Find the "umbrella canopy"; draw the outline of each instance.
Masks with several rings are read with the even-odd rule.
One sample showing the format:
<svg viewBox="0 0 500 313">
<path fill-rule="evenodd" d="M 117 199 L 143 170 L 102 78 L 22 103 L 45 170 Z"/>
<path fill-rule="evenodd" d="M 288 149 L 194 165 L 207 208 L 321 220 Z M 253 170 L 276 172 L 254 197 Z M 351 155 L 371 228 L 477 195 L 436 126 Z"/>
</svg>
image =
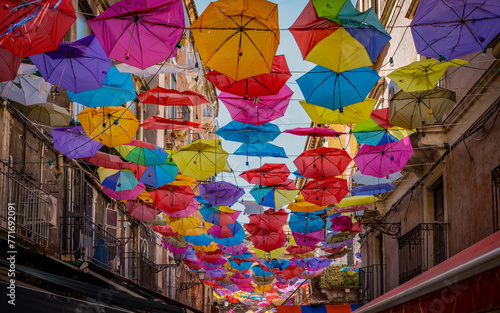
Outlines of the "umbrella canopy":
<svg viewBox="0 0 500 313">
<path fill-rule="evenodd" d="M 353 226 L 352 222 L 352 218 L 349 216 L 336 216 L 331 219 L 332 223 L 331 229 L 335 231 L 343 232 L 351 230 Z"/>
<path fill-rule="evenodd" d="M 146 68 L 142 69 L 123 63 L 116 64 L 116 67 L 120 72 L 125 73 L 129 73 L 139 77 L 145 78 L 161 74 L 185 73 L 190 72 L 197 70 L 195 67 L 188 64 L 179 64 L 175 62 L 173 63 L 168 63 L 156 64 Z"/>
<path fill-rule="evenodd" d="M 296 80 L 304 96 L 306 102 L 312 104 L 324 107 L 331 110 L 343 109 L 350 105 L 364 101 L 370 91 L 380 78 L 376 71 L 368 67 L 363 67 L 339 73 L 330 70 L 321 66 L 317 66 Z"/>
<path fill-rule="evenodd" d="M 249 77 L 270 72 L 280 38 L 278 16 L 278 9 L 277 4 L 263 0 L 244 0 L 238 1 L 220 0 L 211 3 L 193 24 L 190 28 L 203 63 L 208 67 L 212 68 L 236 81 Z"/>
<path fill-rule="evenodd" d="M 331 232 L 333 233 L 329 233 L 325 238 L 325 241 L 329 243 L 338 243 L 343 242 L 350 239 L 354 238 L 357 234 L 358 233 L 351 233 L 335 232 Z"/>
<path fill-rule="evenodd" d="M 297 255 L 306 254 L 311 252 L 315 250 L 317 248 L 314 245 L 309 247 L 307 246 L 291 246 L 293 245 L 289 246 L 286 249 L 287 252 L 293 255 Z"/>
<path fill-rule="evenodd" d="M 300 154 L 294 161 L 294 163 L 302 176 L 318 180 L 323 180 L 335 177 L 341 175 L 345 170 L 352 160 L 348 153 L 344 150 L 335 148 L 321 147 L 322 148 L 310 149 Z"/>
<path fill-rule="evenodd" d="M 266 123 L 261 125 L 254 125 L 240 122 L 236 121 L 232 121 L 219 129 L 214 133 L 227 140 L 249 144 L 272 141 L 277 138 L 280 134 L 280 130 L 278 126 L 274 124 L 270 123 Z"/>
<path fill-rule="evenodd" d="M 216 236 L 212 235 L 212 239 L 213 239 L 215 243 L 224 247 L 229 247 L 239 245 L 242 243 L 246 236 L 245 231 L 241 227 L 231 238 L 231 236 L 224 238 L 217 238 Z M 222 229 L 221 232 L 225 231 Z M 224 225 L 222 228 L 225 228 Z"/>
<path fill-rule="evenodd" d="M 347 134 L 342 132 L 338 132 L 335 130 L 330 128 L 322 127 L 309 127 L 307 128 L 298 128 L 285 130 L 282 132 L 287 133 L 288 133 L 299 136 L 323 137 L 338 137 L 341 135 Z"/>
<path fill-rule="evenodd" d="M 500 4 L 496 1 L 470 1 L 462 0 L 449 2 L 445 1 L 423 0 L 419 4 L 411 24 L 411 29 L 417 52 L 422 55 L 433 58 L 440 59 L 452 60 L 483 49 L 493 40 L 500 30 L 500 25 L 498 21 L 500 9 Z"/>
<path fill-rule="evenodd" d="M 132 172 L 128 170 L 120 170 L 108 169 L 101 167 L 97 171 L 102 185 L 107 187 L 115 191 L 133 190 L 137 186 L 138 182 Z"/>
<path fill-rule="evenodd" d="M 125 205 L 130 215 L 137 219 L 141 221 L 150 221 L 155 220 L 155 219 L 159 212 L 159 210 L 157 209 L 152 205 L 148 203 L 142 202 L 137 203 L 137 202 L 128 200 L 130 201 L 126 201 Z"/>
<path fill-rule="evenodd" d="M 27 106 L 17 105 L 13 105 L 25 116 L 29 119 L 48 126 L 57 127 L 68 126 L 71 120 L 71 116 L 70 112 L 66 109 L 59 106 L 55 104 L 46 102 L 48 103 L 40 103 Z"/>
<path fill-rule="evenodd" d="M 201 130 L 205 128 L 201 124 L 188 121 L 182 121 L 169 119 L 158 116 L 153 116 L 146 119 L 140 126 L 146 129 L 153 129 L 158 130 L 156 129 L 171 130 Z"/>
<path fill-rule="evenodd" d="M 405 92 L 427 91 L 433 89 L 437 84 L 440 79 L 450 66 L 458 67 L 470 63 L 467 61 L 456 59 L 449 61 L 440 61 L 432 58 L 424 60 L 412 62 L 411 64 L 401 67 L 395 70 L 388 75 L 387 76 L 393 81 Z"/>
<path fill-rule="evenodd" d="M 80 158 L 90 157 L 94 156 L 103 145 L 100 143 L 89 138 L 81 126 L 68 126 L 70 127 L 57 128 L 53 128 L 51 132 L 54 144 L 54 148 L 69 158 L 73 159 Z"/>
<path fill-rule="evenodd" d="M 177 174 L 179 170 L 175 163 L 171 162 L 167 159 L 164 164 L 160 165 L 148 166 L 142 166 L 138 164 L 134 163 L 130 163 L 131 170 L 133 169 L 135 177 L 141 182 L 152 187 L 157 188 L 174 181 Z"/>
<path fill-rule="evenodd" d="M 143 69 L 163 61 L 176 55 L 177 45 L 182 36 L 185 23 L 183 9 L 183 2 L 179 0 L 130 0 L 117 2 L 97 17 L 89 21 L 89 25 L 98 38 L 109 57 L 133 66 Z"/>
<path fill-rule="evenodd" d="M 375 203 L 378 199 L 378 198 L 372 195 L 366 196 L 367 195 L 363 195 L 361 196 L 356 196 L 346 197 L 336 204 L 336 207 L 340 208 L 344 208 L 346 207 L 362 205 L 367 204 L 371 204 Z"/>
<path fill-rule="evenodd" d="M 302 246 L 312 247 L 315 246 L 324 239 L 324 235 L 325 231 L 322 229 L 316 231 L 307 233 L 292 232 L 293 237 L 296 243 Z"/>
<path fill-rule="evenodd" d="M 185 175 L 195 178 L 199 180 L 204 180 L 225 170 L 225 166 L 229 155 L 221 146 L 220 141 L 216 140 L 200 139 L 190 144 L 182 147 L 173 153 L 171 157 L 175 162 L 179 168 L 180 172 Z"/>
<path fill-rule="evenodd" d="M 112 189 L 105 186 L 102 186 L 103 190 L 104 193 L 116 200 L 135 200 L 141 193 L 145 191 L 145 187 L 143 183 L 138 183 L 136 187 L 133 189 L 129 190 L 115 191 Z"/>
<path fill-rule="evenodd" d="M 248 170 L 241 173 L 240 176 L 241 177 L 251 184 L 256 184 L 264 186 L 270 186 L 284 183 L 287 179 L 290 174 L 290 172 L 286 164 L 277 164 L 267 163 L 260 167 L 260 168 Z"/>
<path fill-rule="evenodd" d="M 404 176 L 399 172 L 394 173 L 389 176 L 389 178 L 384 177 L 380 178 L 375 177 L 367 175 L 364 175 L 360 172 L 358 171 L 353 174 L 352 173 L 352 178 L 355 183 L 359 185 L 374 185 L 378 184 L 391 183 L 396 180 L 402 177 Z"/>
<path fill-rule="evenodd" d="M 168 224 L 172 227 L 175 232 L 181 235 L 188 235 L 192 236 L 195 235 L 199 235 L 203 232 L 196 233 L 190 232 L 190 230 L 194 230 L 198 229 L 198 225 L 202 222 L 198 219 L 190 216 L 191 217 L 173 217 L 165 216 L 166 219 Z"/>
<path fill-rule="evenodd" d="M 287 108 L 293 94 L 293 91 L 286 85 L 284 85 L 279 92 L 275 95 L 248 98 L 234 95 L 225 92 L 221 92 L 218 97 L 225 105 L 229 112 L 233 120 L 245 123 L 257 125 L 261 125 L 281 117 L 285 114 Z"/>
<path fill-rule="evenodd" d="M 187 242 L 188 242 L 194 245 L 200 246 L 204 246 L 208 245 L 213 241 L 211 237 L 209 235 L 205 234 L 199 234 L 201 235 L 193 236 L 183 236 Z M 218 259 L 221 255 L 220 249 L 219 251 L 220 252 L 219 255 L 214 259 Z M 203 259 L 198 256 L 200 255 L 197 255 L 197 257 L 203 260 Z M 209 262 L 206 260 L 205 260 L 205 261 Z"/>
<path fill-rule="evenodd" d="M 193 178 L 185 175 L 178 174 L 173 182 L 169 183 L 169 185 L 182 186 L 192 186 L 196 184 L 196 179 Z"/>
<path fill-rule="evenodd" d="M 18 76 L 12 81 L 2 82 L 0 84 L 0 96 L 14 101 L 24 105 L 30 105 L 34 104 L 45 103 L 52 87 L 52 85 L 45 82 L 44 78 L 32 75 L 24 75 Z"/>
<path fill-rule="evenodd" d="M 17 73 L 23 59 L 14 54 L 8 50 L 0 47 L 0 66 L 3 70 L 0 74 L 0 82 L 8 81 L 13 80 L 16 78 Z"/>
<path fill-rule="evenodd" d="M 255 248 L 254 249 L 255 254 L 260 258 L 267 259 L 276 259 L 282 257 L 284 253 L 286 247 L 284 246 L 281 247 L 273 250 L 272 250 L 267 253 L 266 252 L 266 251 Z"/>
<path fill-rule="evenodd" d="M 266 73 L 236 81 L 227 76 L 216 71 L 212 71 L 204 76 L 205 78 L 213 84 L 218 89 L 225 92 L 245 97 L 253 97 L 277 94 L 291 76 L 290 72 L 287 65 L 286 60 L 284 55 L 277 55 L 274 58 L 270 74 Z"/>
<path fill-rule="evenodd" d="M 115 148 L 125 160 L 141 165 L 146 166 L 160 165 L 164 164 L 168 157 L 168 153 L 163 149 L 153 144 L 137 140 L 134 140 L 124 145 L 116 146 Z"/>
<path fill-rule="evenodd" d="M 227 238 L 234 237 L 236 233 L 240 231 L 242 228 L 241 224 L 237 222 L 232 223 L 219 226 L 211 223 L 205 222 L 206 227 L 208 228 L 207 232 L 212 235 L 219 239 L 223 238 Z"/>
<path fill-rule="evenodd" d="M 326 212 L 326 207 L 307 202 L 302 194 L 300 194 L 295 201 L 290 204 L 289 204 L 287 208 L 293 212 L 313 213 L 314 212 Z"/>
<path fill-rule="evenodd" d="M 113 155 L 98 151 L 92 157 L 84 158 L 84 160 L 91 163 L 105 168 L 114 169 L 132 169 L 131 164 L 128 162 L 124 162 L 119 156 Z"/>
<path fill-rule="evenodd" d="M 190 204 L 192 199 L 194 198 L 194 194 L 191 187 L 185 186 L 181 186 L 165 185 L 150 192 L 152 198 L 156 207 L 160 209 L 165 212 L 172 213 L 182 210 L 186 209 Z"/>
<path fill-rule="evenodd" d="M 115 106 L 119 106 L 135 99 L 136 97 L 135 87 L 131 75 L 127 73 L 120 73 L 116 68 L 111 67 L 105 77 L 101 88 L 89 90 L 77 93 L 74 93 L 68 90 L 68 95 L 70 100 L 84 105 L 90 107 Z"/>
<path fill-rule="evenodd" d="M 409 137 L 407 137 L 398 142 L 375 146 L 364 145 L 357 154 L 354 159 L 361 173 L 377 177 L 386 177 L 393 173 L 400 171 L 409 160 L 413 153 L 413 149 Z"/>
<path fill-rule="evenodd" d="M 320 106 L 308 103 L 305 101 L 300 101 L 301 105 L 311 119 L 314 124 L 351 124 L 366 121 L 370 118 L 370 114 L 376 102 L 374 99 L 367 99 L 362 102 L 353 104 L 341 109 L 333 110 Z"/>
<path fill-rule="evenodd" d="M 74 42 L 66 43 L 61 43 L 56 50 L 40 54 L 30 56 L 30 59 L 35 65 L 42 76 L 46 81 L 75 93 L 79 93 L 93 89 L 101 88 L 105 78 L 112 64 L 111 60 L 107 58 L 105 53 L 95 35 L 90 35 Z"/>
<path fill-rule="evenodd" d="M 188 217 L 199 209 L 198 203 L 195 199 L 191 199 L 191 200 L 188 206 L 184 209 L 174 208 L 176 209 L 165 211 L 161 211 L 163 212 L 167 215 L 171 217 Z"/>
<path fill-rule="evenodd" d="M 274 208 L 278 208 L 282 206 L 286 205 L 292 202 L 299 192 L 296 188 L 295 182 L 289 179 L 283 183 L 270 186 L 264 186 L 258 185 L 253 187 L 250 193 L 257 202 L 258 204 Z"/>
<path fill-rule="evenodd" d="M 287 158 L 286 152 L 285 152 L 284 148 L 272 144 L 265 142 L 267 143 L 246 144 L 242 144 L 232 155 L 241 155 L 261 157 L 268 157 Z"/>
<path fill-rule="evenodd" d="M 206 222 L 219 226 L 228 224 L 235 223 L 241 211 L 235 211 L 228 207 L 223 206 L 219 207 L 210 207 L 204 206 L 200 208 L 200 212 Z"/>
<path fill-rule="evenodd" d="M 16 0 L 4 0 L 2 9 L 0 12 L 0 45 L 21 58 L 32 55 L 55 50 L 60 44 L 68 30 L 76 19 L 75 11 L 71 0 L 51 0 L 33 1 L 22 3 Z"/>
<path fill-rule="evenodd" d="M 255 248 L 262 250 L 266 252 L 269 252 L 278 248 L 282 247 L 286 240 L 286 235 L 282 228 L 277 231 L 264 235 L 254 235 L 250 237 L 251 241 Z"/>
<path fill-rule="evenodd" d="M 168 106 L 193 106 L 209 102 L 205 97 L 195 92 L 188 90 L 182 91 L 182 92 L 175 89 L 168 89 L 157 86 L 150 90 L 144 92 L 139 95 L 138 98 L 140 102 L 150 104 L 154 104 Z"/>
<path fill-rule="evenodd" d="M 291 230 L 294 232 L 305 233 L 313 232 L 323 228 L 325 224 L 320 216 L 315 214 L 301 213 L 295 213 L 291 214 L 290 221 L 289 225 Z"/>
<path fill-rule="evenodd" d="M 345 179 L 335 178 L 331 178 L 323 181 L 311 181 L 306 184 L 301 192 L 303 195 L 305 200 L 314 204 L 324 206 L 339 203 L 349 191 L 347 186 L 347 182 Z"/>
<path fill-rule="evenodd" d="M 205 183 L 199 185 L 200 190 L 199 192 L 201 197 L 202 197 L 211 204 L 215 206 L 231 206 L 237 202 L 245 193 L 244 189 L 227 182 L 220 181 L 220 182 Z"/>
<path fill-rule="evenodd" d="M 355 196 L 358 195 L 374 195 L 383 193 L 387 192 L 396 188 L 396 186 L 390 183 L 382 183 L 384 184 L 369 185 L 357 186 L 350 190 L 351 194 Z"/>
<path fill-rule="evenodd" d="M 255 214 L 249 215 L 250 223 L 261 229 L 272 231 L 281 228 L 285 225 L 287 221 L 288 215 L 285 210 L 281 209 L 276 212 L 272 209 L 268 209 L 262 214 Z"/>
<path fill-rule="evenodd" d="M 441 119 L 456 103 L 456 92 L 442 88 L 436 87 L 428 91 L 424 91 L 407 93 L 400 91 L 390 99 L 389 112 L 390 123 L 398 126 L 412 129 L 423 126 L 438 123 Z"/>
<path fill-rule="evenodd" d="M 91 138 L 109 147 L 113 147 L 130 143 L 133 139 L 139 127 L 139 123 L 133 114 L 128 108 L 118 107 L 102 107 L 98 110 L 91 108 L 87 108 L 80 112 L 77 116 L 87 135 Z"/>
</svg>

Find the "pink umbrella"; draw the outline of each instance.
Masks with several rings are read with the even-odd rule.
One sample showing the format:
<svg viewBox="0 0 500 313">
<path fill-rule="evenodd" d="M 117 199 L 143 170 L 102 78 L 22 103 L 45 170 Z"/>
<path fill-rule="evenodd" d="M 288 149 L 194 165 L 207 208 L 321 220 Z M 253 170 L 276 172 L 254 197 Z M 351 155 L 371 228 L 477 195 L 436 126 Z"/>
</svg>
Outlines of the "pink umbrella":
<svg viewBox="0 0 500 313">
<path fill-rule="evenodd" d="M 315 245 L 322 241 L 324 238 L 324 231 L 325 230 L 321 229 L 320 230 L 308 233 L 304 233 L 292 232 L 292 234 L 296 243 L 302 246 L 306 246 L 310 247 Z"/>
<path fill-rule="evenodd" d="M 328 128 L 320 127 L 309 127 L 307 128 L 298 128 L 285 130 L 282 132 L 300 136 L 325 137 L 338 137 L 342 135 L 347 133 L 341 132 L 337 132 L 336 130 Z"/>
<path fill-rule="evenodd" d="M 165 249 L 168 249 L 171 253 L 175 254 L 180 253 L 184 253 L 187 251 L 188 247 L 176 247 L 172 245 L 167 242 L 166 242 L 164 238 L 162 238 Z"/>
<path fill-rule="evenodd" d="M 190 203 L 187 207 L 187 208 L 182 210 L 171 212 L 173 211 L 161 211 L 168 215 L 172 217 L 187 217 L 198 210 L 198 202 L 193 198 Z"/>
<path fill-rule="evenodd" d="M 159 211 L 159 210 L 154 207 L 154 205 L 143 202 L 127 201 L 125 205 L 130 215 L 141 221 L 147 221 L 154 220 L 157 215 L 158 215 Z"/>
<path fill-rule="evenodd" d="M 336 216 L 331 219 L 332 223 L 331 229 L 335 231 L 339 231 L 341 232 L 348 231 L 353 227 L 352 220 L 350 216 Z"/>
<path fill-rule="evenodd" d="M 116 200 L 135 200 L 144 190 L 145 192 L 145 186 L 143 183 L 139 183 L 134 189 L 129 190 L 115 191 L 105 186 L 102 186 L 103 190 L 104 193 L 109 196 L 115 199 Z"/>
<path fill-rule="evenodd" d="M 103 167 L 110 169 L 115 169 L 119 170 L 126 169 L 132 169 L 130 162 L 123 161 L 119 156 L 113 155 L 98 151 L 92 157 L 84 158 L 83 159 L 88 162 Z"/>
<path fill-rule="evenodd" d="M 413 150 L 409 136 L 399 141 L 376 146 L 363 145 L 358 154 L 354 158 L 354 160 L 362 174 L 381 178 L 384 177 L 388 178 L 390 175 L 399 171 L 403 168 L 413 154 Z"/>
<path fill-rule="evenodd" d="M 242 244 L 227 247 L 220 244 L 217 244 L 218 246 L 224 253 L 232 255 L 241 255 L 246 253 L 248 249 L 249 248 Z"/>
<path fill-rule="evenodd" d="M 156 232 L 157 232 L 163 236 L 168 237 L 172 236 L 176 236 L 177 234 L 170 225 L 151 225 L 152 229 Z"/>
<path fill-rule="evenodd" d="M 221 92 L 218 98 L 225 104 L 233 120 L 249 124 L 260 125 L 274 120 L 283 116 L 287 108 L 293 94 L 293 91 L 286 85 L 275 95 L 271 95 L 267 96 L 247 98 L 230 94 L 225 92 Z"/>
</svg>

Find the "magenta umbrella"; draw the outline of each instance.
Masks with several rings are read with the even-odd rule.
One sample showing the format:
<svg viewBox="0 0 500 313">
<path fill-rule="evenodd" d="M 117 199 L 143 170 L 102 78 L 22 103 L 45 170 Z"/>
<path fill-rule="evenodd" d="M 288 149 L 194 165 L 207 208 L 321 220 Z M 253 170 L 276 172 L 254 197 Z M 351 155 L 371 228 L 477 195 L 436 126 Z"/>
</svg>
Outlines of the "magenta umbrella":
<svg viewBox="0 0 500 313">
<path fill-rule="evenodd" d="M 320 230 L 308 233 L 304 233 L 292 232 L 295 241 L 298 245 L 311 247 L 317 244 L 323 240 L 324 238 L 324 229 L 320 229 Z"/>
<path fill-rule="evenodd" d="M 246 253 L 248 249 L 244 244 L 241 244 L 233 246 L 229 246 L 227 247 L 220 244 L 217 244 L 220 250 L 222 250 L 224 253 L 232 255 L 241 255 Z"/>
<path fill-rule="evenodd" d="M 283 132 L 299 136 L 325 137 L 338 137 L 342 135 L 347 133 L 341 132 L 337 132 L 336 130 L 328 128 L 322 127 L 308 127 L 306 128 L 297 128 L 284 130 Z"/>
<path fill-rule="evenodd" d="M 413 150 L 409 136 L 399 141 L 377 146 L 364 145 L 353 159 L 359 168 L 360 172 L 363 174 L 381 178 L 386 177 L 401 170 L 405 165 L 413 154 Z"/>
<path fill-rule="evenodd" d="M 188 248 L 189 247 L 177 247 L 170 244 L 163 238 L 162 239 L 163 243 L 165 248 L 169 250 L 170 252 L 174 254 L 181 253 L 185 253 Z"/>
<path fill-rule="evenodd" d="M 129 190 L 115 191 L 112 189 L 105 186 L 102 186 L 103 190 L 104 193 L 113 198 L 116 200 L 135 200 L 144 190 L 145 192 L 145 185 L 142 183 L 138 183 L 138 185 L 133 189 Z"/>
<path fill-rule="evenodd" d="M 233 120 L 249 124 L 260 125 L 274 120 L 283 116 L 285 113 L 292 96 L 293 92 L 286 84 L 276 95 L 272 95 L 259 97 L 252 97 L 248 98 L 235 95 L 224 92 L 221 92 L 218 98 L 225 104 Z"/>
<path fill-rule="evenodd" d="M 134 201 L 130 201 L 130 200 L 125 203 L 125 205 L 129 214 L 139 220 L 144 221 L 150 221 L 155 219 L 159 212 L 160 211 L 151 204 L 145 202 L 141 202 L 137 203 Z"/>
<path fill-rule="evenodd" d="M 336 216 L 331 219 L 332 224 L 331 229 L 335 231 L 343 232 L 351 230 L 353 226 L 351 217 L 349 216 Z"/>
<path fill-rule="evenodd" d="M 113 5 L 103 13 L 88 23 L 98 38 L 108 57 L 142 69 L 163 61 L 176 55 L 177 46 L 182 36 L 185 25 L 182 0 L 123 0 Z"/>
</svg>

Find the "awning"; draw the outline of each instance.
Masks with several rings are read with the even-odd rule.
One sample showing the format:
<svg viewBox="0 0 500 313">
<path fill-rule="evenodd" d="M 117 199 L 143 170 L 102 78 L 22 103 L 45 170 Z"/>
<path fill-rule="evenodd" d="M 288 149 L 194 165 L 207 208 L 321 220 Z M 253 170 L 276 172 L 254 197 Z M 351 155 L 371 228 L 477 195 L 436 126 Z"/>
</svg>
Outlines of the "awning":
<svg viewBox="0 0 500 313">
<path fill-rule="evenodd" d="M 358 308 L 358 304 L 338 304 L 336 305 L 307 305 L 281 306 L 277 306 L 277 313 L 348 313 L 352 312 Z"/>
<path fill-rule="evenodd" d="M 461 313 L 470 313 L 493 308 L 500 309 L 500 297 L 498 296 L 500 288 L 500 231 L 493 234 L 423 273 L 411 280 L 395 288 L 358 309 L 356 313 L 380 312 L 389 313 L 432 312 Z"/>
</svg>

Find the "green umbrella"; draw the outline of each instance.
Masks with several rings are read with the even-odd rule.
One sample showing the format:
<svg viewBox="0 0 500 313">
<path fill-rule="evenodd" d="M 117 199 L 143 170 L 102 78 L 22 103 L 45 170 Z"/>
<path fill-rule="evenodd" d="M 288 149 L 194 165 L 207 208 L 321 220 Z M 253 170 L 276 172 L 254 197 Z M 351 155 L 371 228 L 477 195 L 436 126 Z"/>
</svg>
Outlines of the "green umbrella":
<svg viewBox="0 0 500 313">
<path fill-rule="evenodd" d="M 71 118 L 69 111 L 63 108 L 52 103 L 45 102 L 47 103 L 43 103 L 26 106 L 20 105 L 13 103 L 13 106 L 19 110 L 24 115 L 29 119 L 48 126 L 57 127 L 68 126 L 70 122 Z"/>
</svg>

